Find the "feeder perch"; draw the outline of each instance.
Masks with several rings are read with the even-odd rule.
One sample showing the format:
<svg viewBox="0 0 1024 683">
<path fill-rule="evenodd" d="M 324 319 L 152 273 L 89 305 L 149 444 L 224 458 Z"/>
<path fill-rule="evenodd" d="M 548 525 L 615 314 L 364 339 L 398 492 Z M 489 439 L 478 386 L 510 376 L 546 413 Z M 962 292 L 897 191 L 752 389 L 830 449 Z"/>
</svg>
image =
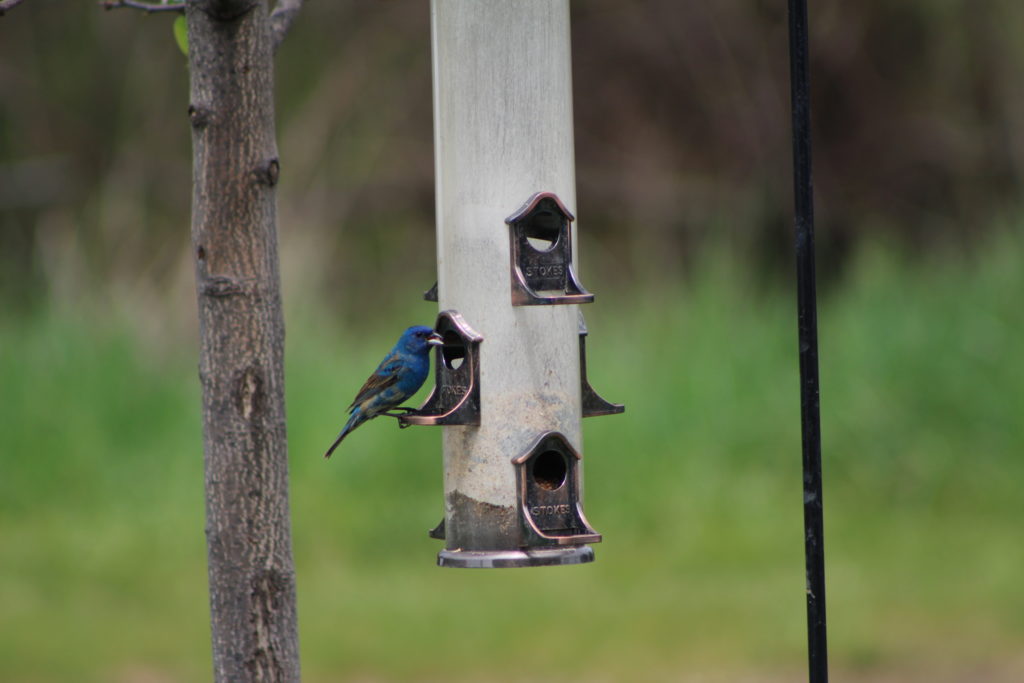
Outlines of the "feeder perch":
<svg viewBox="0 0 1024 683">
<path fill-rule="evenodd" d="M 554 193 L 540 192 L 532 195 L 522 207 L 504 221 L 509 225 L 510 243 L 511 295 L 513 306 L 591 303 L 595 296 L 584 289 L 577 278 L 572 265 L 571 222 L 575 218 Z"/>
<path fill-rule="evenodd" d="M 608 402 L 593 389 L 587 378 L 585 340 L 588 332 L 583 315 L 580 313 L 578 318 L 579 324 L 580 370 L 581 390 L 582 418 L 623 413 L 625 409 L 625 405 Z"/>
<path fill-rule="evenodd" d="M 420 408 L 398 418 L 401 426 L 418 425 L 480 425 L 480 375 L 479 346 L 484 338 L 469 326 L 457 311 L 447 310 L 439 313 L 434 329 L 443 337 L 443 343 L 435 351 L 436 382 L 434 390 Z"/>
<path fill-rule="evenodd" d="M 424 292 L 423 297 L 424 301 L 438 302 L 438 285 L 436 281 L 429 289 Z"/>
<path fill-rule="evenodd" d="M 517 483 L 519 488 L 521 516 L 526 543 L 531 546 L 569 546 L 600 542 L 602 536 L 591 528 L 583 514 L 579 493 L 579 479 L 577 473 L 577 465 L 581 457 L 562 433 L 551 431 L 542 435 L 528 452 L 512 460 L 517 469 Z"/>
</svg>

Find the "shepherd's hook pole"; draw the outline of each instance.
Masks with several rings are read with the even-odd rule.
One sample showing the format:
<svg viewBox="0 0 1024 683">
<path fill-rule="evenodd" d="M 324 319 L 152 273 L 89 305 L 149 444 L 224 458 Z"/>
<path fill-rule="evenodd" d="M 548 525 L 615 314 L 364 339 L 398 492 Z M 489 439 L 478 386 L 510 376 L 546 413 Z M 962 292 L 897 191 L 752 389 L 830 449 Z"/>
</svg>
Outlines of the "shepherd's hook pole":
<svg viewBox="0 0 1024 683">
<path fill-rule="evenodd" d="M 799 353 L 801 397 L 802 444 L 809 673 L 810 683 L 826 683 L 828 679 L 826 631 L 826 615 L 819 390 L 816 299 L 809 83 L 808 66 L 808 29 L 806 0 L 789 0 L 789 23 L 795 219 L 795 244 L 797 271 Z"/>
</svg>

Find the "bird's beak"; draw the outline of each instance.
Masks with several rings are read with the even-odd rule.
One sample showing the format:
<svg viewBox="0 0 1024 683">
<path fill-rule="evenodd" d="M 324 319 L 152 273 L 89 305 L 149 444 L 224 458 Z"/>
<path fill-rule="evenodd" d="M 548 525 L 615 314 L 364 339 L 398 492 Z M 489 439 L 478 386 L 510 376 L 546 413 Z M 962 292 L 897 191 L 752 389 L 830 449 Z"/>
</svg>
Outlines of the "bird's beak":
<svg viewBox="0 0 1024 683">
<path fill-rule="evenodd" d="M 437 332 L 433 332 L 427 339 L 427 343 L 431 345 L 443 345 L 443 338 Z"/>
</svg>

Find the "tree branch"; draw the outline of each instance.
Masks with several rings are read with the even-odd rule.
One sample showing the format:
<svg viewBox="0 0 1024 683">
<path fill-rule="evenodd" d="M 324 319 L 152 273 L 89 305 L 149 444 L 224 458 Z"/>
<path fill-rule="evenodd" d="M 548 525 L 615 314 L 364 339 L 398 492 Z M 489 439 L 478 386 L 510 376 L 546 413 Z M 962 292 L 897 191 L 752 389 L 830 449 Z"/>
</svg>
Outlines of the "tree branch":
<svg viewBox="0 0 1024 683">
<path fill-rule="evenodd" d="M 185 12 L 185 4 L 183 1 L 179 2 L 157 3 L 151 2 L 144 2 L 140 0 L 101 0 L 100 4 L 107 10 L 125 8 L 141 10 L 148 14 L 156 12 Z"/>
<path fill-rule="evenodd" d="M 9 10 L 22 3 L 24 0 L 0 0 L 0 16 L 2 16 Z"/>
<path fill-rule="evenodd" d="M 279 0 L 270 16 L 270 27 L 272 39 L 272 45 L 275 52 L 279 48 L 301 8 L 304 0 Z"/>
</svg>

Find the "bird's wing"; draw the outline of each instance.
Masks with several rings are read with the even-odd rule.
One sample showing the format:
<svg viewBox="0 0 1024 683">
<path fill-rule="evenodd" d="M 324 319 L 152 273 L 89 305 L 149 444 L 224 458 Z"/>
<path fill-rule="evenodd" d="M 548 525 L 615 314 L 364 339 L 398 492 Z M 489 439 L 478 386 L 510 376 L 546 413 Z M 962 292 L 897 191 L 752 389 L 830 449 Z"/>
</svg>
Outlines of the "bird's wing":
<svg viewBox="0 0 1024 683">
<path fill-rule="evenodd" d="M 348 408 L 349 410 L 372 396 L 376 395 L 393 385 L 399 380 L 399 376 L 396 372 L 386 376 L 375 373 L 369 377 Z"/>
<path fill-rule="evenodd" d="M 348 408 L 349 409 L 361 403 L 372 396 L 378 394 L 398 382 L 405 369 L 403 359 L 397 354 L 391 353 L 383 360 L 373 374 L 369 377 Z"/>
</svg>

